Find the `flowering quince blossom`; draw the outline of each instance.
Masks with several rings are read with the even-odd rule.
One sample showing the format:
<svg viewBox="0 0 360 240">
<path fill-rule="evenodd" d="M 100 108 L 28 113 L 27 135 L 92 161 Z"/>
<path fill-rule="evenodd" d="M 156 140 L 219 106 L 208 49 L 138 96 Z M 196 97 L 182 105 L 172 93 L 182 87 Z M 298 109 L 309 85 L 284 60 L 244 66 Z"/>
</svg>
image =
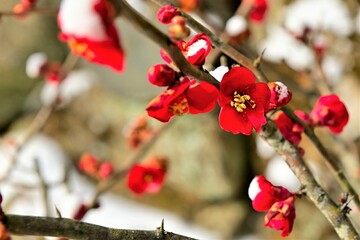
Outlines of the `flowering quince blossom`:
<svg viewBox="0 0 360 240">
<path fill-rule="evenodd" d="M 304 127 L 300 124 L 298 123 L 294 123 L 285 113 L 281 112 L 274 120 L 274 121 L 278 128 L 281 133 L 285 139 L 295 146 L 299 144 L 301 140 L 301 136 L 304 131 Z M 305 119 L 309 119 L 309 116 L 305 113 L 299 110 L 295 110 L 295 114 L 306 123 L 309 123 L 309 121 Z"/>
<path fill-rule="evenodd" d="M 127 181 L 127 185 L 130 190 L 136 194 L 140 195 L 146 192 L 151 194 L 155 194 L 159 192 L 163 185 L 167 168 L 167 160 L 163 158 L 156 157 L 152 157 L 141 164 L 136 164 L 129 170 Z"/>
<path fill-rule="evenodd" d="M 246 135 L 250 135 L 253 128 L 258 132 L 261 130 L 261 126 L 265 124 L 266 122 L 265 114 L 269 108 L 270 92 L 269 88 L 266 83 L 257 83 L 254 76 L 251 71 L 243 67 L 236 66 L 224 75 L 220 84 L 219 104 L 221 108 L 219 118 L 220 126 L 226 131 L 236 134 L 241 133 Z"/>
<path fill-rule="evenodd" d="M 274 203 L 286 199 L 292 195 L 286 188 L 279 186 L 274 186 L 263 176 L 259 175 L 254 178 L 250 184 L 248 191 L 249 196 L 252 201 L 252 206 L 256 211 L 261 212 L 268 211 Z"/>
<path fill-rule="evenodd" d="M 174 70 L 166 64 L 157 64 L 149 68 L 147 76 L 150 83 L 154 85 L 162 87 L 163 86 L 168 86 L 172 84 L 175 80 L 175 75 L 176 75 Z"/>
<path fill-rule="evenodd" d="M 124 53 L 119 41 L 119 37 L 118 32 L 114 24 L 113 7 L 107 0 L 62 0 L 58 16 L 58 24 L 61 30 L 59 37 L 61 41 L 66 41 L 74 54 L 83 57 L 91 62 L 108 66 L 114 70 L 120 72 L 124 70 Z"/>
<path fill-rule="evenodd" d="M 250 0 L 253 1 L 253 5 L 251 10 L 249 14 L 249 19 L 254 22 L 259 23 L 263 22 L 268 8 L 267 0 Z"/>
<path fill-rule="evenodd" d="M 269 109 L 274 109 L 279 108 L 284 106 L 291 100 L 292 96 L 292 92 L 288 89 L 286 85 L 280 82 L 269 82 L 268 85 L 271 94 L 270 97 Z"/>
<path fill-rule="evenodd" d="M 183 41 L 182 40 L 177 43 L 177 45 L 187 60 L 193 65 L 197 67 L 201 67 L 205 62 L 205 60 L 211 49 L 212 45 L 211 46 L 211 41 L 209 37 L 203 33 L 199 33 L 193 37 L 187 42 Z M 162 49 L 160 52 L 161 56 L 167 63 L 172 64 L 172 60 L 171 59 L 166 52 Z"/>
<path fill-rule="evenodd" d="M 293 195 L 285 200 L 276 202 L 273 204 L 267 213 L 265 217 L 265 226 L 272 228 L 276 230 L 281 231 L 281 236 L 284 237 L 288 236 L 292 230 L 292 229 L 296 215 L 294 204 L 295 198 Z"/>
<path fill-rule="evenodd" d="M 327 126 L 332 133 L 337 134 L 341 133 L 344 127 L 349 121 L 349 115 L 345 105 L 344 104 L 337 95 L 333 94 L 329 95 L 325 95 L 320 97 L 313 108 L 312 113 L 311 111 L 310 117 L 314 126 Z"/>
<path fill-rule="evenodd" d="M 172 5 L 166 5 L 162 7 L 158 10 L 157 17 L 159 21 L 160 22 L 164 24 L 169 24 L 174 17 L 180 15 L 180 10 Z"/>
<path fill-rule="evenodd" d="M 112 163 L 106 161 L 101 163 L 94 155 L 88 154 L 83 154 L 81 157 L 79 163 L 78 161 L 78 166 L 80 170 L 89 175 L 97 178 L 100 180 L 104 180 L 110 177 L 114 171 L 114 169 Z"/>
<path fill-rule="evenodd" d="M 290 192 L 285 188 L 280 186 L 273 186 L 270 182 L 266 180 L 264 176 L 256 176 L 250 184 L 248 192 L 249 196 L 252 201 L 252 205 L 255 210 L 261 212 L 267 212 L 264 220 L 264 225 L 277 230 L 281 230 L 281 236 L 288 236 L 292 229 L 293 223 L 296 215 L 295 210 L 294 204 L 295 198 L 294 194 Z"/>
<path fill-rule="evenodd" d="M 12 9 L 13 13 L 17 14 L 21 17 L 24 17 L 26 13 L 27 12 L 33 9 L 37 1 L 38 0 L 22 0 L 22 1 L 16 4 Z"/>
<path fill-rule="evenodd" d="M 181 116 L 186 113 L 196 114 L 210 112 L 215 106 L 218 95 L 218 89 L 212 85 L 208 83 L 204 82 L 197 83 L 196 80 L 191 80 L 185 76 L 181 81 L 178 81 L 152 100 L 150 102 L 147 106 L 146 109 L 149 116 L 157 119 L 163 122 L 168 122 L 174 115 Z"/>
</svg>

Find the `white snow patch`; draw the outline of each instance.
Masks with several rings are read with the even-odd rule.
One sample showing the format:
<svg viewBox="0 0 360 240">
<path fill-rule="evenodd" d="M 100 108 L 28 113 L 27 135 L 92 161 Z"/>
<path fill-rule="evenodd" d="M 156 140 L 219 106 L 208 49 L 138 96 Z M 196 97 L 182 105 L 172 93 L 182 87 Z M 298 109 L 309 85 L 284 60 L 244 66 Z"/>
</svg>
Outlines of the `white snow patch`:
<svg viewBox="0 0 360 240">
<path fill-rule="evenodd" d="M 298 191 L 301 185 L 299 181 L 286 163 L 283 159 L 283 158 L 279 156 L 274 156 L 276 157 L 271 158 L 268 163 L 265 172 L 265 177 L 275 186 L 282 186 L 286 188 L 290 191 Z"/>
<path fill-rule="evenodd" d="M 261 191 L 258 180 L 259 177 L 257 175 L 251 182 L 248 189 L 248 195 L 251 200 L 254 200 L 255 198 Z"/>
<path fill-rule="evenodd" d="M 229 36 L 236 36 L 244 32 L 245 32 L 248 27 L 248 25 L 247 21 L 244 16 L 238 15 L 236 15 L 232 17 L 228 19 L 228 20 L 226 23 L 225 29 Z"/>
<path fill-rule="evenodd" d="M 46 54 L 41 52 L 37 52 L 39 53 L 34 53 L 29 56 L 26 62 L 26 73 L 28 77 L 32 78 L 36 78 L 40 76 L 40 71 L 43 66 L 48 62 L 48 59 Z"/>
<path fill-rule="evenodd" d="M 302 35 L 305 28 L 309 28 L 315 31 L 328 31 L 332 32 L 337 35 L 342 36 L 346 36 L 352 33 L 353 29 L 352 22 L 349 11 L 343 1 L 337 0 L 297 0 L 288 6 L 285 13 L 285 27 L 297 35 Z"/>
<path fill-rule="evenodd" d="M 71 35 L 80 38 L 82 37 L 90 39 L 93 41 L 101 41 L 106 39 L 107 35 L 100 15 L 95 11 L 94 6 L 100 0 L 62 0 L 58 16 L 58 20 L 61 30 L 64 34 Z"/>
<path fill-rule="evenodd" d="M 323 71 L 329 82 L 329 83 L 333 85 L 339 82 L 339 81 L 343 75 L 344 69 L 344 63 L 338 58 L 334 56 L 328 55 L 324 57 L 322 61 L 322 67 Z"/>
<path fill-rule="evenodd" d="M 198 50 L 205 49 L 205 51 L 208 47 L 207 41 L 203 40 L 204 39 L 200 39 L 198 40 L 189 46 L 188 53 L 187 51 L 187 56 L 192 56 L 198 53 L 200 51 Z"/>
<path fill-rule="evenodd" d="M 279 86 L 279 88 L 276 88 L 276 93 L 277 93 L 279 97 L 279 101 L 281 102 L 281 101 L 289 96 L 289 92 L 287 86 L 281 82 L 276 82 L 277 86 Z"/>
<path fill-rule="evenodd" d="M 228 66 L 220 66 L 215 69 L 209 72 L 214 78 L 220 82 L 225 74 L 229 71 L 229 70 Z"/>
</svg>

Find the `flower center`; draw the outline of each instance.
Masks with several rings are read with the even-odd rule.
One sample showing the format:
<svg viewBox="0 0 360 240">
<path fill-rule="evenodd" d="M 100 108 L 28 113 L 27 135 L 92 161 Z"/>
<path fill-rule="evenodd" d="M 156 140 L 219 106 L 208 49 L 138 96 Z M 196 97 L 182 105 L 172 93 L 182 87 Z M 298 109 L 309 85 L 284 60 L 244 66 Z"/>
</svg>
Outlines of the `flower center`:
<svg viewBox="0 0 360 240">
<path fill-rule="evenodd" d="M 254 101 L 253 101 L 249 95 L 243 94 L 245 95 L 241 95 L 236 91 L 235 91 L 233 96 L 233 100 L 230 103 L 231 106 L 235 108 L 238 112 L 243 112 L 247 107 L 248 104 L 253 110 L 256 106 L 256 105 Z"/>
<path fill-rule="evenodd" d="M 189 108 L 187 99 L 182 95 L 178 96 L 169 107 L 169 112 L 175 114 L 173 115 L 181 116 L 188 112 Z"/>
<path fill-rule="evenodd" d="M 88 44 L 79 42 L 76 39 L 72 38 L 68 40 L 68 44 L 70 48 L 74 54 L 82 56 L 87 59 L 90 60 L 94 58 L 95 57 L 94 52 L 89 49 Z"/>
</svg>

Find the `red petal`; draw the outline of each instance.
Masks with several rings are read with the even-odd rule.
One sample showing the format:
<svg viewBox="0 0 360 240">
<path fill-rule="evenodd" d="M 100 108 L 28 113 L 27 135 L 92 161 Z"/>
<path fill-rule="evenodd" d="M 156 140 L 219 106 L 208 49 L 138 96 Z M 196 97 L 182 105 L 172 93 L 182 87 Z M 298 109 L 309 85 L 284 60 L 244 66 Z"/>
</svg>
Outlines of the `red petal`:
<svg viewBox="0 0 360 240">
<path fill-rule="evenodd" d="M 218 95 L 218 91 L 216 87 L 210 84 L 205 82 L 202 82 L 197 85 L 188 89 L 186 93 L 186 97 L 189 105 L 189 109 L 191 114 L 205 113 L 211 111 L 215 106 L 217 99 Z"/>
<path fill-rule="evenodd" d="M 220 93 L 223 95 L 227 96 L 232 97 L 235 91 L 241 92 L 245 90 L 249 87 L 249 85 L 255 84 L 256 80 L 254 75 L 253 75 L 251 71 L 243 67 L 236 66 L 226 73 L 220 83 Z"/>
<path fill-rule="evenodd" d="M 256 132 L 260 132 L 261 130 L 261 126 L 262 126 L 267 123 L 263 108 L 261 107 L 256 106 L 256 108 L 255 109 L 251 109 L 249 108 L 245 110 L 248 118 L 249 122 L 251 122 L 252 126 L 255 128 Z"/>
<path fill-rule="evenodd" d="M 248 120 L 245 114 L 237 112 L 234 108 L 229 105 L 228 105 L 220 109 L 221 110 L 219 116 L 219 122 L 222 129 L 226 131 L 231 132 L 234 134 L 238 134 L 241 133 L 246 135 L 250 135 L 252 130 L 252 125 Z"/>
</svg>

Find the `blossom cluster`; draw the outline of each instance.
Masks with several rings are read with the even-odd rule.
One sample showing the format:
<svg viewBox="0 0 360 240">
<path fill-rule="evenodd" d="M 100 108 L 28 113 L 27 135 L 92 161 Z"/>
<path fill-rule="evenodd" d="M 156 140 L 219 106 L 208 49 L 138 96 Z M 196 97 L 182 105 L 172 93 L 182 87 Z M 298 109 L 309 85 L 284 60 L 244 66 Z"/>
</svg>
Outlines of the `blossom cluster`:
<svg viewBox="0 0 360 240">
<path fill-rule="evenodd" d="M 100 162 L 97 157 L 91 154 L 86 153 L 82 155 L 78 163 L 78 166 L 80 170 L 88 175 L 96 178 L 100 180 L 105 180 L 107 179 L 113 174 L 114 170 L 113 164 L 111 162 L 107 161 Z"/>
<path fill-rule="evenodd" d="M 254 209 L 259 212 L 267 212 L 264 219 L 264 225 L 273 229 L 281 231 L 281 236 L 286 237 L 291 233 L 294 222 L 296 215 L 294 203 L 295 201 L 295 194 L 290 192 L 286 188 L 279 186 L 275 186 L 270 183 L 264 176 L 256 176 L 250 184 L 248 192 L 249 196 L 252 201 L 252 205 Z"/>
<path fill-rule="evenodd" d="M 328 95 L 324 95 L 319 98 L 315 104 L 309 116 L 307 113 L 297 110 L 296 109 L 295 113 L 303 122 L 311 128 L 320 127 L 327 127 L 333 134 L 337 134 L 341 133 L 343 129 L 349 121 L 349 114 L 345 105 L 339 98 L 336 94 L 332 94 Z M 293 121 L 284 113 L 281 112 L 274 120 L 280 131 L 286 140 L 296 146 L 301 142 L 301 136 L 304 131 L 304 127 L 300 124 Z"/>
</svg>

